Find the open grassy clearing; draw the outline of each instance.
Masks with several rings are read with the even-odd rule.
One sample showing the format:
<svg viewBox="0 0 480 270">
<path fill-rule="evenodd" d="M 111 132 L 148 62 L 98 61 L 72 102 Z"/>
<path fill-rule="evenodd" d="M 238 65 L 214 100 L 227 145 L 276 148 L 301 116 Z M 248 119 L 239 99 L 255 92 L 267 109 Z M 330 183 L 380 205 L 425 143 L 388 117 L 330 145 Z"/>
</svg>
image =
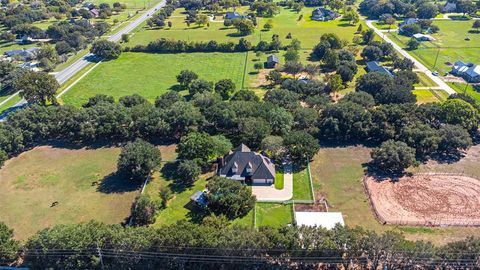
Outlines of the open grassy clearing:
<svg viewBox="0 0 480 270">
<path fill-rule="evenodd" d="M 216 81 L 228 78 L 234 81 L 238 89 L 241 87 L 243 78 L 245 61 L 245 53 L 200 53 L 178 54 L 157 54 L 135 53 L 123 53 L 119 59 L 102 63 L 78 83 L 68 92 L 62 98 L 65 104 L 80 105 L 96 94 L 102 94 L 111 95 L 117 98 L 135 93 L 139 94 L 151 101 L 168 90 L 175 89 L 179 89 L 175 77 L 184 69 L 189 69 L 195 72 L 203 79 L 211 81 Z M 182 91 L 181 94 L 186 94 L 186 91 Z"/>
<path fill-rule="evenodd" d="M 429 103 L 432 102 L 436 102 L 440 101 L 432 92 L 432 90 L 421 89 L 419 90 L 413 90 L 412 93 L 416 96 L 418 105 L 419 104 Z"/>
<path fill-rule="evenodd" d="M 256 227 L 264 226 L 275 227 L 279 227 L 287 225 L 292 223 L 293 219 L 293 204 L 265 203 L 256 203 Z"/>
<path fill-rule="evenodd" d="M 256 18 L 259 22 L 254 34 L 243 37 L 255 44 L 262 40 L 270 41 L 273 34 L 278 34 L 281 40 L 285 45 L 290 41 L 286 39 L 287 34 L 291 33 L 293 38 L 299 39 L 302 43 L 303 48 L 310 49 L 318 43 L 319 39 L 322 34 L 331 32 L 342 33 L 342 38 L 351 41 L 358 26 L 353 26 L 344 21 L 338 20 L 327 22 L 319 22 L 310 20 L 310 15 L 314 8 L 306 7 L 299 13 L 281 7 L 281 12 L 273 18 Z M 211 40 L 224 41 L 235 41 L 242 37 L 238 36 L 236 30 L 232 27 L 225 27 L 223 24 L 223 14 L 218 14 L 215 19 L 217 22 L 211 22 L 209 27 L 198 26 L 192 23 L 189 28 L 185 22 L 185 15 L 183 9 L 177 9 L 168 20 L 172 22 L 172 28 L 158 29 L 149 29 L 144 26 L 137 32 L 133 35 L 131 41 L 126 45 L 131 46 L 139 44 L 146 44 L 151 41 L 161 38 L 168 38 L 195 41 L 207 41 Z M 273 20 L 273 29 L 267 32 L 261 31 L 263 26 L 269 19 Z M 241 12 L 246 11 L 247 7 L 241 7 L 237 10 Z M 303 15 L 302 19 L 298 21 L 299 15 Z"/>
<path fill-rule="evenodd" d="M 417 75 L 420 81 L 419 83 L 414 85 L 416 87 L 434 87 L 438 86 L 435 82 L 428 77 L 425 73 L 421 72 L 416 72 Z"/>
<path fill-rule="evenodd" d="M 407 227 L 391 226 L 383 226 L 377 222 L 370 208 L 368 198 L 364 191 L 361 180 L 364 174 L 364 168 L 362 164 L 370 160 L 369 148 L 359 146 L 357 147 L 352 146 L 348 147 L 322 148 L 316 156 L 311 164 L 312 175 L 315 191 L 320 193 L 326 197 L 330 211 L 339 211 L 343 213 L 347 225 L 352 226 L 360 226 L 380 232 L 388 230 L 396 230 L 405 234 L 408 239 L 431 241 L 436 244 L 443 244 L 453 241 L 463 239 L 472 235 L 480 235 L 480 229 L 476 228 L 464 228 L 460 227 L 444 228 Z M 480 177 L 480 172 L 475 164 L 478 164 L 478 160 L 473 159 L 474 155 L 473 153 L 471 162 L 462 161 L 452 166 L 458 166 L 457 168 L 470 167 L 472 172 L 476 172 Z M 423 165 L 416 171 L 430 171 L 431 169 Z M 449 168 L 444 170 L 452 171 L 454 169 Z"/>
<path fill-rule="evenodd" d="M 297 172 L 294 168 L 293 181 L 293 200 L 313 200 L 313 195 L 311 191 L 310 183 L 309 172 L 308 168 L 298 171 Z"/>
<path fill-rule="evenodd" d="M 1 220 L 14 229 L 16 238 L 25 239 L 39 230 L 56 224 L 75 223 L 93 219 L 111 224 L 123 222 L 129 215 L 131 205 L 138 192 L 138 187 L 119 178 L 116 174 L 116 163 L 120 150 L 116 148 L 80 149 L 59 148 L 47 146 L 42 146 L 23 153 L 7 162 L 0 172 L 0 187 L 2 194 L 0 198 Z M 58 201 L 58 206 L 52 207 L 52 203 Z"/>
</svg>

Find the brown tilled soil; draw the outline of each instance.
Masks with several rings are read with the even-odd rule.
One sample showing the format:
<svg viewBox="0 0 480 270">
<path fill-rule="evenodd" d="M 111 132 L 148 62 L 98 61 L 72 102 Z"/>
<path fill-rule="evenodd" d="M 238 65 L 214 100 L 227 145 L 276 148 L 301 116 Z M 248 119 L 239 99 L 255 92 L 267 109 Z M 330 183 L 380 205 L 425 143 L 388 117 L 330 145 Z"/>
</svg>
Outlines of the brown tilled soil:
<svg viewBox="0 0 480 270">
<path fill-rule="evenodd" d="M 386 180 L 384 181 L 377 181 L 372 177 L 365 179 L 365 184 L 370 193 L 372 204 L 375 209 L 380 220 L 388 224 L 411 225 L 438 226 L 480 226 L 480 180 L 465 176 L 455 175 L 431 175 L 419 174 L 412 177 L 404 177 L 395 182 Z"/>
</svg>

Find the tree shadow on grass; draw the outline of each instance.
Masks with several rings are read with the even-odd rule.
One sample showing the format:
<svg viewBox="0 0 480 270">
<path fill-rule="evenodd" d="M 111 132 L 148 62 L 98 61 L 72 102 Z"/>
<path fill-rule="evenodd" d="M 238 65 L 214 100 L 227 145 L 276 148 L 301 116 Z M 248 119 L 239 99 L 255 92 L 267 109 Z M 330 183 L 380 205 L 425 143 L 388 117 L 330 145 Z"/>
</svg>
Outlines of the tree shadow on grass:
<svg viewBox="0 0 480 270">
<path fill-rule="evenodd" d="M 247 35 L 240 33 L 230 33 L 226 35 L 229 37 L 244 37 Z"/>
<path fill-rule="evenodd" d="M 342 27 L 350 27 L 355 26 L 349 23 L 340 23 L 338 24 L 337 25 L 337 26 Z"/>
<path fill-rule="evenodd" d="M 181 181 L 178 180 L 179 178 L 176 173 L 177 170 L 178 162 L 167 162 L 162 168 L 160 172 L 162 176 L 165 180 L 170 181 L 169 187 L 173 193 L 180 193 L 185 191 L 186 189 L 191 187 L 193 185 L 190 183 L 185 183 Z"/>
<path fill-rule="evenodd" d="M 119 172 L 115 172 L 108 175 L 102 179 L 97 188 L 97 191 L 107 194 L 116 193 L 120 193 L 131 192 L 137 190 L 144 184 L 140 181 L 136 181 L 129 179 Z"/>
<path fill-rule="evenodd" d="M 189 221 L 196 224 L 200 224 L 202 223 L 204 218 L 208 215 L 208 212 L 207 211 L 202 209 L 191 201 L 188 202 L 188 203 L 184 205 L 184 208 L 188 209 L 189 211 L 187 215 Z"/>
<path fill-rule="evenodd" d="M 180 91 L 184 90 L 186 89 L 182 86 L 178 84 L 174 84 L 176 85 L 172 85 L 169 89 L 170 90 L 179 92 Z"/>
</svg>

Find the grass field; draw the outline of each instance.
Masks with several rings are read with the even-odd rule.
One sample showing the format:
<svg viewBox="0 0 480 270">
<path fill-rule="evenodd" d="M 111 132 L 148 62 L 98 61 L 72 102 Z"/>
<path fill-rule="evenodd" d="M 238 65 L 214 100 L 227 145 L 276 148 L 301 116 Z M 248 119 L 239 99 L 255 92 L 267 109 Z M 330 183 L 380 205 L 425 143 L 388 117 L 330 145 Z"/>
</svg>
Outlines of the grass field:
<svg viewBox="0 0 480 270">
<path fill-rule="evenodd" d="M 440 101 L 432 92 L 432 90 L 429 90 L 421 89 L 419 90 L 414 90 L 412 91 L 414 95 L 415 95 L 417 99 L 417 103 L 420 104 L 428 103 L 432 102 L 436 102 Z"/>
<path fill-rule="evenodd" d="M 265 203 L 256 203 L 256 226 L 258 227 L 262 226 L 279 227 L 287 225 L 292 223 L 293 219 L 293 208 L 292 204 Z"/>
<path fill-rule="evenodd" d="M 311 192 L 309 173 L 308 168 L 298 171 L 294 171 L 293 178 L 293 200 L 313 200 L 313 195 Z"/>
<path fill-rule="evenodd" d="M 314 183 L 315 192 L 320 193 L 326 197 L 330 211 L 339 211 L 343 214 L 346 224 L 350 226 L 361 226 L 379 232 L 383 232 L 387 230 L 393 230 L 401 232 L 409 239 L 431 241 L 436 244 L 443 244 L 453 241 L 462 239 L 472 235 L 480 235 L 480 229 L 476 228 L 434 228 L 412 227 L 384 226 L 377 222 L 370 208 L 368 198 L 364 191 L 361 180 L 364 174 L 364 168 L 362 164 L 370 160 L 370 148 L 360 147 L 338 147 L 334 148 L 322 148 L 316 156 L 311 164 L 312 176 Z M 465 167 L 472 173 L 478 173 L 478 159 L 461 162 L 455 165 L 457 169 Z M 432 168 L 422 166 L 417 170 L 427 171 Z M 451 168 L 438 167 L 440 171 L 450 170 Z M 478 156 L 473 148 L 471 157 Z"/>
<path fill-rule="evenodd" d="M 281 13 L 272 18 L 257 18 L 258 22 L 257 28 L 253 34 L 245 37 L 243 37 L 255 44 L 262 40 L 266 41 L 270 41 L 273 34 L 278 34 L 281 40 L 285 45 L 290 41 L 286 39 L 287 34 L 291 33 L 293 38 L 299 39 L 302 43 L 303 48 L 312 49 L 319 41 L 321 34 L 331 32 L 342 33 L 342 38 L 351 41 L 358 26 L 353 26 L 344 21 L 338 20 L 327 22 L 319 22 L 310 20 L 310 16 L 312 12 L 313 8 L 306 7 L 299 13 L 287 9 L 281 8 Z M 168 20 L 172 22 L 172 28 L 158 29 L 149 29 L 144 26 L 132 36 L 131 41 L 126 45 L 131 46 L 138 44 L 146 44 L 151 41 L 161 38 L 166 38 L 201 41 L 215 40 L 220 41 L 235 41 L 241 38 L 233 27 L 224 27 L 222 14 L 217 15 L 215 20 L 219 22 L 211 22 L 209 27 L 198 26 L 192 23 L 189 28 L 185 22 L 185 15 L 183 9 L 177 9 Z M 273 29 L 267 32 L 261 30 L 266 21 L 270 19 L 273 21 Z M 241 7 L 237 10 L 242 12 L 246 11 L 247 7 Z M 303 15 L 302 19 L 298 21 L 299 15 Z"/>
<path fill-rule="evenodd" d="M 116 148 L 78 149 L 71 149 L 42 146 L 23 153 L 7 162 L 0 172 L 0 189 L 3 193 L 0 197 L 0 219 L 15 230 L 15 238 L 25 239 L 37 231 L 55 224 L 73 223 L 87 221 L 92 219 L 111 224 L 123 222 L 129 215 L 131 205 L 138 192 L 137 187 L 118 178 L 116 174 L 116 161 L 120 150 Z M 58 201 L 58 206 L 52 207 L 52 203 Z"/>
<path fill-rule="evenodd" d="M 480 103 L 480 93 L 473 88 L 473 86 L 462 83 L 448 83 L 448 85 L 452 87 L 457 93 L 465 93 L 475 99 Z"/>
<path fill-rule="evenodd" d="M 177 86 L 176 77 L 182 69 L 188 69 L 197 73 L 200 78 L 212 81 L 228 78 L 234 81 L 238 89 L 241 87 L 244 73 L 245 57 L 245 53 L 201 53 L 179 54 L 156 54 L 134 53 L 123 53 L 119 59 L 102 63 L 78 83 L 68 92 L 62 98 L 64 103 L 76 105 L 80 105 L 96 94 L 103 94 L 115 96 L 115 98 L 136 93 L 141 95 L 151 101 L 168 90 L 173 89 Z M 185 94 L 186 90 L 181 92 Z"/>
<path fill-rule="evenodd" d="M 458 60 L 476 63 L 480 63 L 480 54 L 477 53 L 480 49 L 480 34 L 473 34 L 468 32 L 472 29 L 473 20 L 465 21 L 443 20 L 437 20 L 433 23 L 441 28 L 439 32 L 431 35 L 437 40 L 430 42 L 422 42 L 419 49 L 409 52 L 420 61 L 428 68 L 433 70 L 437 70 L 441 73 L 449 72 L 451 69 L 451 64 Z M 394 33 L 390 33 L 389 36 L 398 44 L 403 47 L 406 47 L 406 44 L 410 38 Z M 465 40 L 468 36 L 469 41 Z"/>
<path fill-rule="evenodd" d="M 428 77 L 425 73 L 421 72 L 416 72 L 417 75 L 420 81 L 418 84 L 414 85 L 416 87 L 434 87 L 438 86 L 435 82 Z"/>
</svg>

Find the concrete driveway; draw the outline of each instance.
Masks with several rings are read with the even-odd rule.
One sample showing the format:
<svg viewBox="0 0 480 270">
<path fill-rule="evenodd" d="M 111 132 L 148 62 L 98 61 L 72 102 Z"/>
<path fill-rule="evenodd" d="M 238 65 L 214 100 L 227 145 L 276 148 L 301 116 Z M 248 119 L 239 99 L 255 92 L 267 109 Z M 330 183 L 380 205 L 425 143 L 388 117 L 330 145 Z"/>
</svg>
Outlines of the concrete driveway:
<svg viewBox="0 0 480 270">
<path fill-rule="evenodd" d="M 273 185 L 268 186 L 260 185 L 252 185 L 252 192 L 256 197 L 258 202 L 274 202 L 291 200 L 293 196 L 293 182 L 292 165 L 286 165 L 284 169 L 284 188 L 281 190 L 276 189 Z"/>
</svg>

